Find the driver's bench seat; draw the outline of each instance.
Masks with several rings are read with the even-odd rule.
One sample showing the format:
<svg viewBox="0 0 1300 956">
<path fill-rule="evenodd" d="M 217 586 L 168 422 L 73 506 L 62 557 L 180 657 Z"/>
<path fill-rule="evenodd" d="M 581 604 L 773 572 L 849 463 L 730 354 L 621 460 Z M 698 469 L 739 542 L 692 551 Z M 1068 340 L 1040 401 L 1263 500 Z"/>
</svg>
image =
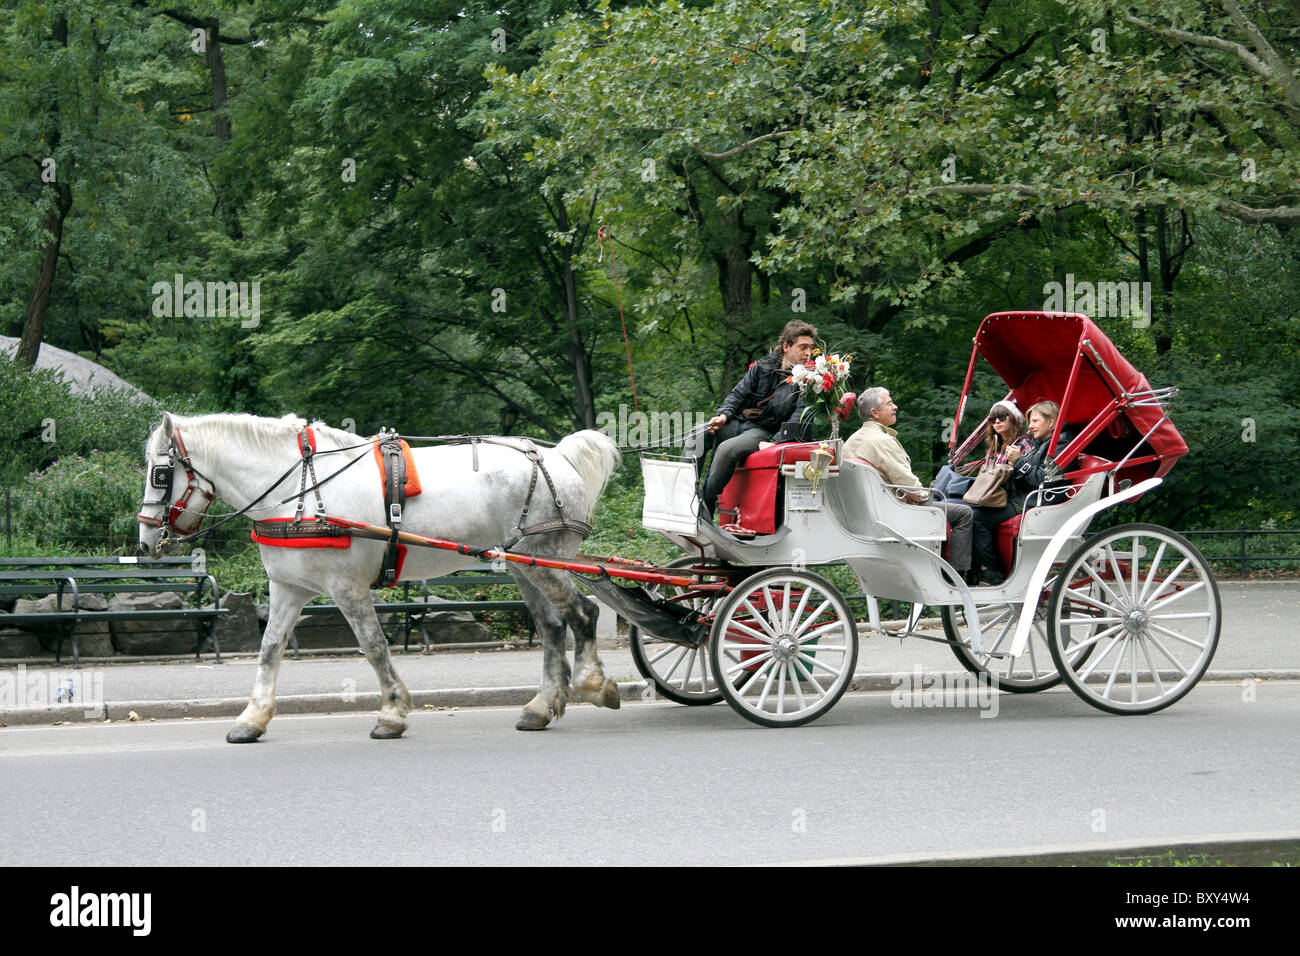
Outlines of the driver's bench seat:
<svg viewBox="0 0 1300 956">
<path fill-rule="evenodd" d="M 808 461 L 813 451 L 820 447 L 818 442 L 787 442 L 751 453 L 736 469 L 731 479 L 719 496 L 717 512 L 724 524 L 738 525 L 759 535 L 774 534 L 784 520 L 783 510 L 784 500 L 780 465 Z"/>
</svg>

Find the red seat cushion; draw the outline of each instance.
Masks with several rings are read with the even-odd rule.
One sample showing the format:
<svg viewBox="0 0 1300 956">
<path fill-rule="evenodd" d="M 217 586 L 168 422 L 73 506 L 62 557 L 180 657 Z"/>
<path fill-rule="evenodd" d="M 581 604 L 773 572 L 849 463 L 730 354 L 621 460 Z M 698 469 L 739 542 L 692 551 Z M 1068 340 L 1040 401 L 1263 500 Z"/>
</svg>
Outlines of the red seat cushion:
<svg viewBox="0 0 1300 956">
<path fill-rule="evenodd" d="M 805 443 L 784 443 L 751 453 L 735 471 L 732 478 L 719 496 L 718 512 L 740 512 L 735 522 L 760 534 L 774 534 L 777 528 L 777 498 L 779 490 L 779 465 L 809 460 L 811 453 L 820 446 L 818 442 Z"/>
<path fill-rule="evenodd" d="M 997 525 L 996 546 L 1004 568 L 1007 572 L 1011 569 L 1016 538 L 1017 538 L 1023 515 L 1018 514 Z"/>
</svg>

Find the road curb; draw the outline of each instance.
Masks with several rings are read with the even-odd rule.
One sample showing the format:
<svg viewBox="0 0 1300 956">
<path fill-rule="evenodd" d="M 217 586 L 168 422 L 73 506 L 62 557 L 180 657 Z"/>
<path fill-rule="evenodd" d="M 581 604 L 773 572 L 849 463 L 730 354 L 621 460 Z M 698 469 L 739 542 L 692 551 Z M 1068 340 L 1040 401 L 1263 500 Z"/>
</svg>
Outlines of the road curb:
<svg viewBox="0 0 1300 956">
<path fill-rule="evenodd" d="M 1222 859 L 1225 864 L 1240 866 L 1267 866 L 1275 860 L 1300 856 L 1300 831 L 1280 831 L 1204 835 L 1153 841 L 1149 838 L 1138 840 L 1116 840 L 1084 845 L 1080 844 L 915 854 L 895 854 L 872 857 L 813 860 L 770 865 L 791 866 L 871 866 L 875 867 L 1016 866 L 1106 866 L 1114 863 L 1138 865 L 1172 852 L 1177 860 L 1200 856 Z"/>
<path fill-rule="evenodd" d="M 0 727 L 67 723 L 108 720 L 128 721 L 134 711 L 137 720 L 226 717 L 238 716 L 249 702 L 246 697 L 232 698 L 128 701 L 93 704 L 56 704 L 43 707 L 0 710 Z M 504 687 L 462 688 L 410 692 L 414 710 L 500 706 L 523 706 L 537 694 L 536 685 Z M 378 692 L 359 693 L 280 695 L 276 701 L 276 714 L 336 713 L 378 711 L 380 703 Z M 890 691 L 915 680 L 915 670 L 896 673 L 867 673 L 855 675 L 848 692 Z M 1209 682 L 1239 682 L 1247 680 L 1300 680 L 1300 670 L 1288 669 L 1209 671 L 1202 680 Z M 618 682 L 619 697 L 624 701 L 665 699 L 648 693 L 646 681 Z M 925 671 L 924 676 L 934 686 L 972 678 L 966 671 L 939 672 Z"/>
</svg>

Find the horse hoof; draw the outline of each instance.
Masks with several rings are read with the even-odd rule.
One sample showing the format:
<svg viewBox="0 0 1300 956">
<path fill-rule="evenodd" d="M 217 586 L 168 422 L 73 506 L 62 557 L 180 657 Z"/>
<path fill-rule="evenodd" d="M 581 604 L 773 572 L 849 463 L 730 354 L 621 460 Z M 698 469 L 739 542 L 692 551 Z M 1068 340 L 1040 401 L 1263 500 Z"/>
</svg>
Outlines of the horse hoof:
<svg viewBox="0 0 1300 956">
<path fill-rule="evenodd" d="M 235 744 L 256 742 L 263 735 L 264 730 L 251 725 L 240 724 L 236 724 L 228 733 L 226 737 L 227 742 Z"/>
<path fill-rule="evenodd" d="M 371 731 L 369 736 L 373 739 L 396 739 L 401 737 L 406 727 L 397 728 L 381 723 L 377 723 Z"/>
<path fill-rule="evenodd" d="M 617 685 L 611 680 L 607 679 L 604 685 L 600 702 L 600 706 L 612 709 L 619 709 L 621 706 L 621 701 Z"/>
<path fill-rule="evenodd" d="M 544 730 L 548 725 L 550 721 L 546 718 L 526 710 L 516 724 L 516 729 L 522 731 L 533 731 Z"/>
</svg>

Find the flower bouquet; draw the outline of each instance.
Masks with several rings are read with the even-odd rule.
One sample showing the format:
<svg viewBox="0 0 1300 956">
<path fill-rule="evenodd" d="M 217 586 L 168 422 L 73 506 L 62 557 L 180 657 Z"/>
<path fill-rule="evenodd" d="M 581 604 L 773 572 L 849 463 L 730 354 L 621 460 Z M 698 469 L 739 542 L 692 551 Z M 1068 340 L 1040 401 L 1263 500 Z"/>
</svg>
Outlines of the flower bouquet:
<svg viewBox="0 0 1300 956">
<path fill-rule="evenodd" d="M 831 440 L 838 440 L 839 422 L 847 417 L 847 412 L 841 409 L 842 399 L 848 394 L 848 388 L 852 355 L 827 354 L 824 346 L 813 349 L 813 358 L 805 364 L 793 366 L 789 381 L 798 386 L 805 407 L 804 415 L 823 413 L 830 420 Z"/>
</svg>

